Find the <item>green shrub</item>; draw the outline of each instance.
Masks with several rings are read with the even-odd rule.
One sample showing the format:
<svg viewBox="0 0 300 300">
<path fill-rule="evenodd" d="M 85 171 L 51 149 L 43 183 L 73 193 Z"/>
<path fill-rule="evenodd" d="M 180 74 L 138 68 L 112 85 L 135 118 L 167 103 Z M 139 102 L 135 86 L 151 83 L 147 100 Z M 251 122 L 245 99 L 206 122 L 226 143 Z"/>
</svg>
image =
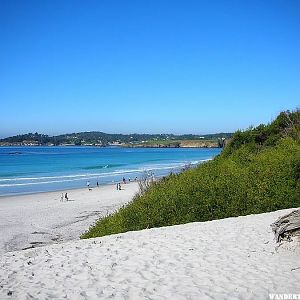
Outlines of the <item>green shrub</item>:
<svg viewBox="0 0 300 300">
<path fill-rule="evenodd" d="M 300 206 L 300 152 L 299 133 L 300 115 L 297 111 L 292 113 L 283 113 L 272 123 L 266 126 L 262 125 L 244 132 L 239 131 L 234 135 L 232 140 L 220 155 L 213 160 L 203 164 L 194 169 L 188 170 L 178 175 L 170 175 L 163 180 L 151 186 L 144 195 L 135 197 L 132 202 L 122 208 L 116 213 L 100 220 L 81 237 L 88 238 L 141 229 L 217 219 L 235 216 L 266 212 L 281 209 Z"/>
</svg>

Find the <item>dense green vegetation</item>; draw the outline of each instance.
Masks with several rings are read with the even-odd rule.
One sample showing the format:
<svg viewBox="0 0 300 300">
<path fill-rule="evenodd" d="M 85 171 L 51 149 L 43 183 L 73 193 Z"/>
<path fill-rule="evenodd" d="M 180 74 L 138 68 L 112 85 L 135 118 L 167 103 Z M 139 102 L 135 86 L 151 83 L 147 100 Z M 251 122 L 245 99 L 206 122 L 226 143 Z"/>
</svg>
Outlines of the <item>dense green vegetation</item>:
<svg viewBox="0 0 300 300">
<path fill-rule="evenodd" d="M 195 140 L 199 139 L 199 135 L 191 135 L 155 134 L 109 134 L 101 132 L 95 131 L 90 132 L 85 132 L 66 134 L 55 136 L 50 136 L 43 134 L 35 133 L 31 133 L 9 137 L 8 138 L 0 139 L 0 143 L 20 144 L 32 142 L 41 145 L 53 144 L 54 145 L 68 144 L 77 145 L 89 144 L 91 145 L 95 144 L 99 145 L 106 146 L 111 143 L 131 143 L 133 144 L 147 141 L 151 141 L 155 143 L 162 141 L 166 143 L 174 143 L 174 140 Z M 212 134 L 200 136 L 206 140 L 209 139 L 213 139 L 217 141 L 218 138 L 229 138 L 233 135 L 230 133 L 220 133 L 216 134 Z"/>
<path fill-rule="evenodd" d="M 171 175 L 151 186 L 145 194 L 136 196 L 132 202 L 122 208 L 116 213 L 100 220 L 82 237 L 86 238 L 100 236 L 133 230 L 178 224 L 197 221 L 204 221 L 221 218 L 265 212 L 292 207 L 300 207 L 300 111 L 293 112 L 283 112 L 270 125 L 263 125 L 243 131 L 236 132 L 221 154 L 212 161 L 205 163 L 194 169 L 188 170 L 178 175 Z"/>
</svg>

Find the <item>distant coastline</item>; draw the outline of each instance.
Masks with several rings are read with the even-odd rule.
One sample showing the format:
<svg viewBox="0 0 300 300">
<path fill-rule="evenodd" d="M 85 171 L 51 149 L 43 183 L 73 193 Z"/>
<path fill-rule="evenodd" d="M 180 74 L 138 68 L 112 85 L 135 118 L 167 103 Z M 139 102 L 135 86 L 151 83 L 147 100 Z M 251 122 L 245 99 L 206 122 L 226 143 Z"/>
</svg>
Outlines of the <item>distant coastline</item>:
<svg viewBox="0 0 300 300">
<path fill-rule="evenodd" d="M 165 134 L 109 134 L 101 132 L 82 132 L 53 136 L 49 136 L 44 134 L 34 133 L 23 134 L 0 139 L 0 146 L 12 147 L 27 146 L 77 146 L 114 147 L 141 148 L 223 148 L 227 141 L 232 137 L 232 133 L 226 133 L 208 134 L 204 136 L 188 134 L 183 135 Z"/>
</svg>

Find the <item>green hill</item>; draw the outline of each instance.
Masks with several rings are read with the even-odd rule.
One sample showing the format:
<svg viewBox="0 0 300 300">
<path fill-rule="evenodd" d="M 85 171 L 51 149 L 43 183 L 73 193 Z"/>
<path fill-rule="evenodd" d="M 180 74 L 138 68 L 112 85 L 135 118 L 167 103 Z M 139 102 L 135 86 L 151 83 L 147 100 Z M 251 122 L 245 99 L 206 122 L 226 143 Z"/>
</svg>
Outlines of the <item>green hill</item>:
<svg viewBox="0 0 300 300">
<path fill-rule="evenodd" d="M 171 175 L 151 186 L 145 194 L 136 196 L 132 202 L 122 208 L 116 213 L 98 221 L 82 238 L 95 237 L 134 230 L 200 221 L 204 221 L 235 216 L 266 212 L 281 209 L 300 206 L 300 110 L 292 112 L 282 112 L 272 123 L 243 131 L 236 132 L 231 140 L 220 155 L 210 162 L 205 163 L 194 169 L 188 170 L 178 175 Z"/>
<path fill-rule="evenodd" d="M 209 134 L 201 136 L 188 134 L 184 135 L 164 134 L 110 134 L 97 131 L 92 131 L 90 132 L 84 132 L 65 134 L 54 136 L 49 136 L 44 134 L 34 133 L 23 134 L 5 138 L 0 140 L 0 146 L 9 144 L 14 145 L 21 145 L 31 143 L 34 145 L 49 145 L 47 144 L 58 145 L 99 145 L 106 146 L 112 143 L 116 143 L 134 145 L 147 141 L 151 144 L 163 143 L 167 143 L 171 144 L 178 140 L 181 141 L 190 141 L 188 140 L 196 141 L 200 139 L 202 141 L 211 141 L 218 145 L 218 140 L 223 139 L 228 139 L 232 137 L 232 133 L 225 133 Z"/>
</svg>

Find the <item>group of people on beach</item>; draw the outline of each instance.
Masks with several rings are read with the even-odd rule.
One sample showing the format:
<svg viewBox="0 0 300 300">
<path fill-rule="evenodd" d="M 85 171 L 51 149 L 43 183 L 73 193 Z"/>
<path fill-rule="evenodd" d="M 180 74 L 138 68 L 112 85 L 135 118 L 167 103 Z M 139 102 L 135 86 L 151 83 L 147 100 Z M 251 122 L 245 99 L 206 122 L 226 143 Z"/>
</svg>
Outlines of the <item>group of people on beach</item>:
<svg viewBox="0 0 300 300">
<path fill-rule="evenodd" d="M 62 193 L 60 199 L 60 200 L 62 203 L 65 199 L 65 201 L 69 201 L 69 198 L 67 193 Z M 87 186 L 89 191 L 92 191 L 92 189 L 90 185 L 90 181 L 87 181 Z M 122 190 L 120 181 L 116 186 L 117 190 Z M 122 180 L 123 184 L 126 184 L 127 182 L 125 177 L 123 177 Z M 96 185 L 98 187 L 99 187 L 99 183 L 97 180 Z M 131 182 L 131 178 L 129 176 L 128 181 L 129 182 Z M 139 178 L 135 177 L 134 181 L 137 181 L 138 179 Z"/>
<path fill-rule="evenodd" d="M 128 182 L 126 182 L 126 178 L 124 176 L 122 180 L 124 185 L 125 184 Z M 131 178 L 129 176 L 128 181 L 129 182 L 131 182 Z M 139 178 L 135 177 L 134 181 L 137 181 L 138 179 Z"/>
<path fill-rule="evenodd" d="M 87 186 L 90 191 L 93 189 L 90 187 L 90 181 L 87 181 Z M 96 185 L 98 187 L 99 187 L 99 183 L 97 180 Z"/>
<path fill-rule="evenodd" d="M 121 183 L 120 182 L 116 184 L 116 186 L 117 190 L 121 190 Z M 127 184 L 126 178 L 124 176 L 122 179 L 123 184 Z M 131 182 L 131 178 L 129 176 L 128 181 L 129 182 Z M 137 181 L 138 179 L 139 178 L 135 177 L 134 181 Z"/>
</svg>

